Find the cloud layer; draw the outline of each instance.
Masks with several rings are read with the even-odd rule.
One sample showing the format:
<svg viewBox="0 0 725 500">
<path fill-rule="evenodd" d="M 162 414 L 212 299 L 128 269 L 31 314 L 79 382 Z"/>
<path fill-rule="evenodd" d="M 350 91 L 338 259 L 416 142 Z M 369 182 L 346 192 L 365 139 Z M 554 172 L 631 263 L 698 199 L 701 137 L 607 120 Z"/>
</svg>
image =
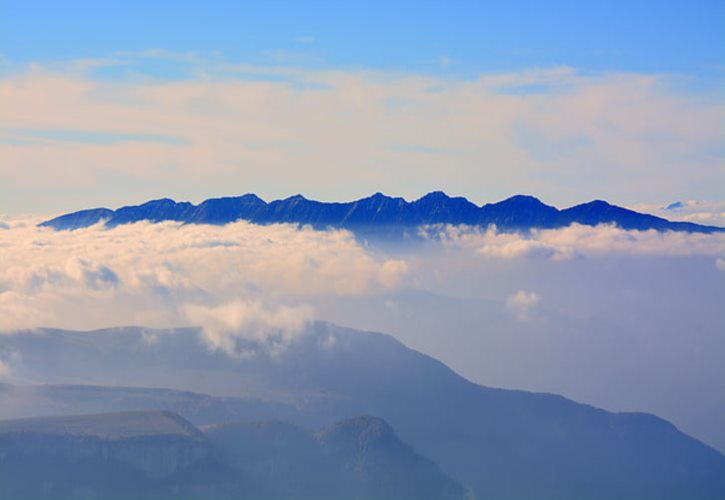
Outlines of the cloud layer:
<svg viewBox="0 0 725 500">
<path fill-rule="evenodd" d="M 612 225 L 589 226 L 573 224 L 565 228 L 549 230 L 533 230 L 527 234 L 499 232 L 494 226 L 484 229 L 473 227 L 442 225 L 422 228 L 421 233 L 424 237 L 433 239 L 447 245 L 467 249 L 486 257 L 510 259 L 524 257 L 538 257 L 556 260 L 566 260 L 584 256 L 629 255 L 685 256 L 704 255 L 717 257 L 725 255 L 725 233 L 697 234 L 681 232 L 669 232 L 625 230 Z"/>
<path fill-rule="evenodd" d="M 421 229 L 429 244 L 413 243 L 396 250 L 394 258 L 381 247 L 360 243 L 351 232 L 339 230 L 322 231 L 286 224 L 262 226 L 241 222 L 220 226 L 139 223 L 107 229 L 101 225 L 70 232 L 35 227 L 36 220 L 7 219 L 0 234 L 0 331 L 47 326 L 86 329 L 132 324 L 161 327 L 189 325 L 205 325 L 210 346 L 232 351 L 235 336 L 259 341 L 268 331 L 286 341 L 313 316 L 311 304 L 317 296 L 356 297 L 387 294 L 397 290 L 431 285 L 430 276 L 445 284 L 447 270 L 457 267 L 458 274 L 496 260 L 565 260 L 614 256 L 706 256 L 712 259 L 712 270 L 721 269 L 725 253 L 725 234 L 659 233 L 655 231 L 627 231 L 611 226 L 594 227 L 575 225 L 563 229 L 534 231 L 524 234 L 499 232 L 493 227 L 486 229 L 457 226 L 434 226 Z M 523 319 L 540 298 L 537 294 L 521 291 L 509 298 L 506 306 Z"/>
<path fill-rule="evenodd" d="M 50 326 L 87 329 L 132 324 L 166 327 L 191 324 L 207 326 L 209 345 L 230 349 L 229 334 L 261 336 L 267 331 L 285 336 L 299 330 L 302 322 L 312 317 L 309 308 L 298 304 L 299 300 L 319 294 L 358 295 L 397 288 L 407 276 L 407 265 L 403 260 L 383 258 L 363 248 L 350 233 L 343 231 L 317 231 L 292 225 L 257 226 L 243 222 L 221 226 L 138 223 L 109 230 L 100 225 L 77 231 L 54 231 L 35 227 L 32 221 L 10 221 L 0 234 L 0 330 Z"/>
<path fill-rule="evenodd" d="M 676 77 L 635 74 L 583 75 L 570 68 L 553 68 L 482 76 L 469 80 L 449 80 L 420 75 L 357 71 L 314 71 L 286 67 L 263 68 L 226 64 L 199 72 L 198 78 L 170 81 L 140 77 L 109 80 L 72 65 L 28 68 L 0 79 L 0 100 L 4 103 L 0 123 L 0 174 L 6 181 L 0 190 L 12 211 L 66 211 L 82 207 L 69 205 L 69 192 L 91 204 L 113 205 L 163 196 L 191 199 L 253 191 L 267 197 L 282 197 L 298 192 L 325 200 L 352 199 L 383 189 L 392 194 L 414 198 L 437 188 L 481 202 L 493 201 L 520 192 L 535 194 L 558 205 L 604 197 L 619 203 L 681 199 L 684 194 L 705 199 L 721 197 L 722 164 L 720 127 L 725 110 L 717 94 L 690 94 L 678 90 Z M 137 200 L 119 199 L 119 193 L 135 193 Z"/>
</svg>

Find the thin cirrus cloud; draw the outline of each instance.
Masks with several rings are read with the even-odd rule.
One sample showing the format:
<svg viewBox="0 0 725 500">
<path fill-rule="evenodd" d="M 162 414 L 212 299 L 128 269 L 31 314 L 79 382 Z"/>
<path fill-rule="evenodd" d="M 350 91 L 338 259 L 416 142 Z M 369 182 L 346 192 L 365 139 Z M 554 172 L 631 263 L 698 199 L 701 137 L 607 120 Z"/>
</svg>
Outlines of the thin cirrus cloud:
<svg viewBox="0 0 725 500">
<path fill-rule="evenodd" d="M 365 70 L 315 70 L 290 67 L 260 68 L 223 62 L 211 67 L 193 58 L 186 63 L 199 70 L 190 77 L 163 80 L 149 77 L 103 79 L 97 72 L 66 66 L 34 66 L 15 70 L 0 80 L 0 99 L 4 103 L 0 124 L 0 174 L 10 181 L 2 187 L 9 212 L 63 211 L 78 208 L 56 193 L 72 189 L 82 199 L 113 206 L 130 200 L 117 198 L 120 186 L 130 188 L 142 198 L 168 196 L 191 199 L 252 191 L 271 198 L 299 192 L 320 199 L 353 198 L 381 190 L 413 198 L 437 188 L 485 202 L 521 192 L 533 193 L 553 203 L 566 204 L 599 197 L 630 204 L 681 199 L 683 193 L 701 199 L 716 199 L 723 161 L 719 146 L 723 105 L 717 95 L 677 91 L 677 79 L 666 75 L 620 74 L 584 75 L 571 68 L 550 68 L 461 79 Z"/>
</svg>

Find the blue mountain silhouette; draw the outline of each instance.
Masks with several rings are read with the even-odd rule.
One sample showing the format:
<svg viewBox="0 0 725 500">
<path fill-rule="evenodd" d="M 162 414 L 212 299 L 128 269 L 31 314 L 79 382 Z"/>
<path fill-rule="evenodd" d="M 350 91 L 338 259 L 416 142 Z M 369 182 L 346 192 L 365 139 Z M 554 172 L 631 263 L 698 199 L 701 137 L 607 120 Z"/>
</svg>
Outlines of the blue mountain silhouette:
<svg viewBox="0 0 725 500">
<path fill-rule="evenodd" d="M 209 199 L 197 205 L 166 199 L 153 200 L 137 206 L 127 206 L 114 210 L 103 208 L 84 210 L 59 216 L 39 224 L 59 230 L 72 230 L 90 226 L 103 221 L 110 227 L 141 221 L 161 222 L 168 221 L 196 224 L 224 224 L 240 220 L 261 224 L 280 223 L 295 223 L 323 227 L 339 227 L 354 230 L 370 230 L 397 227 L 412 227 L 429 224 L 463 224 L 475 226 L 495 225 L 501 230 L 519 230 L 560 228 L 575 223 L 592 226 L 600 224 L 613 224 L 624 229 L 709 233 L 725 231 L 725 228 L 701 225 L 688 222 L 675 222 L 651 215 L 637 212 L 597 200 L 560 210 L 544 203 L 532 196 L 517 195 L 499 202 L 478 206 L 463 197 L 451 197 L 440 191 L 434 191 L 411 203 L 399 197 L 390 197 L 380 193 L 351 202 L 320 202 L 297 195 L 284 199 L 267 202 L 253 194 L 231 197 Z"/>
</svg>

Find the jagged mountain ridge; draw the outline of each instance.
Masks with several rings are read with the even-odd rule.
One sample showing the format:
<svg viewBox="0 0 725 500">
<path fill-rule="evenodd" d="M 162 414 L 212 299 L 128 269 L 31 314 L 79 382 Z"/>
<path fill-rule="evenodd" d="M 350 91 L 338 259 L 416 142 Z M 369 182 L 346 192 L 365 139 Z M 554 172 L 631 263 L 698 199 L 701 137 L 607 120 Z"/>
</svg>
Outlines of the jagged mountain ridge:
<svg viewBox="0 0 725 500">
<path fill-rule="evenodd" d="M 314 227 L 338 227 L 356 230 L 396 227 L 412 227 L 429 224 L 463 224 L 475 226 L 495 225 L 501 230 L 518 230 L 560 228 L 575 223 L 587 225 L 614 224 L 625 229 L 694 232 L 708 233 L 725 231 L 725 228 L 700 225 L 688 222 L 674 222 L 658 217 L 633 211 L 598 200 L 560 210 L 544 203 L 532 196 L 517 195 L 499 202 L 478 206 L 463 197 L 451 197 L 440 191 L 434 191 L 410 203 L 401 197 L 390 197 L 380 193 L 351 202 L 320 202 L 297 195 L 281 200 L 267 202 L 253 194 L 231 197 L 209 199 L 197 205 L 166 199 L 153 200 L 137 206 L 127 206 L 114 210 L 103 208 L 84 210 L 63 215 L 44 222 L 40 226 L 63 230 L 79 229 L 104 221 L 107 227 L 143 221 L 159 222 L 168 221 L 196 224 L 223 224 L 243 220 L 259 224 L 280 223 L 294 223 L 310 225 Z"/>
</svg>

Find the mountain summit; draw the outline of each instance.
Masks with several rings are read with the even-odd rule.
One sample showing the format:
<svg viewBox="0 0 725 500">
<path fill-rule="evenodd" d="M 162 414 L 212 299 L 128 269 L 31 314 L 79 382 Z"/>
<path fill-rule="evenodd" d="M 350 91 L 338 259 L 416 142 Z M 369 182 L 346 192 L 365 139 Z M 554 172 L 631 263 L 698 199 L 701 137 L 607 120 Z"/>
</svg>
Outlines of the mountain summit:
<svg viewBox="0 0 725 500">
<path fill-rule="evenodd" d="M 587 225 L 614 224 L 624 229 L 695 232 L 706 233 L 725 231 L 725 228 L 705 226 L 687 222 L 674 222 L 651 215 L 640 213 L 599 200 L 560 210 L 544 203 L 532 196 L 516 195 L 500 202 L 478 206 L 463 197 L 451 197 L 441 191 L 434 191 L 411 203 L 399 197 L 390 197 L 380 193 L 351 202 L 322 202 L 308 199 L 299 194 L 285 199 L 266 202 L 254 194 L 206 200 L 199 205 L 167 199 L 153 200 L 137 206 L 126 206 L 118 209 L 98 208 L 66 214 L 44 222 L 39 225 L 60 230 L 72 230 L 90 226 L 103 221 L 109 227 L 142 221 L 158 222 L 169 221 L 196 224 L 223 224 L 243 220 L 258 224 L 285 223 L 305 224 L 320 228 L 337 227 L 355 230 L 368 230 L 412 227 L 429 224 L 463 224 L 475 226 L 496 225 L 499 229 L 510 231 L 559 228 L 575 223 Z"/>
</svg>

